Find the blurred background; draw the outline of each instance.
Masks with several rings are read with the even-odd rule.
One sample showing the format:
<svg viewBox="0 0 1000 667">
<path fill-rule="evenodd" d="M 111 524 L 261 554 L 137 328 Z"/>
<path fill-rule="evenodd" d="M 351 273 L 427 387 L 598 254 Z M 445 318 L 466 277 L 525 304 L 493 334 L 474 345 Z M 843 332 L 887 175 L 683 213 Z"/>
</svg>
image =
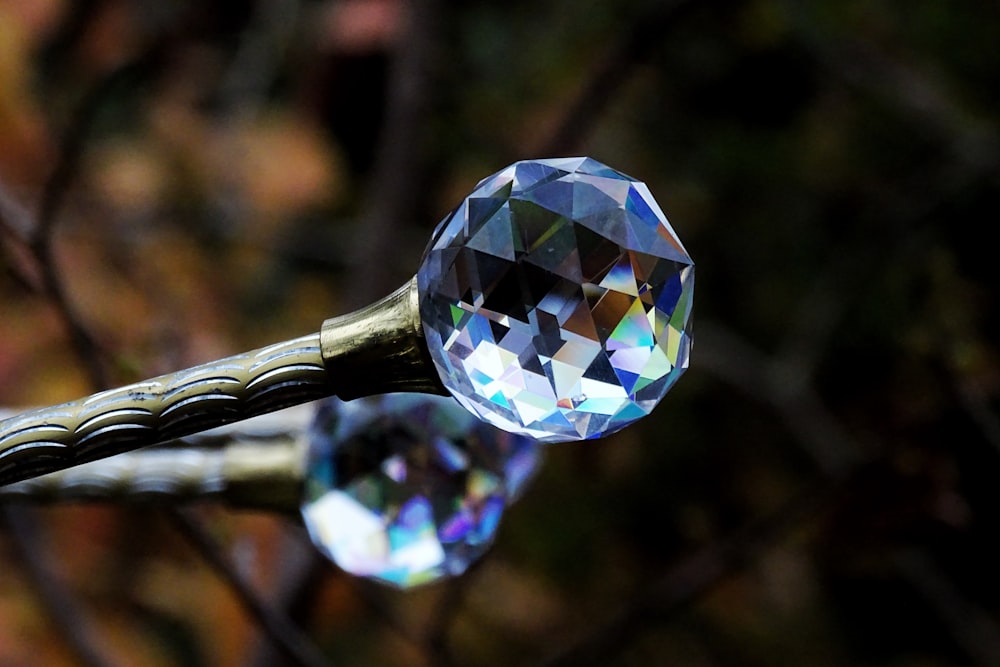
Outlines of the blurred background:
<svg viewBox="0 0 1000 667">
<path fill-rule="evenodd" d="M 1000 168 L 1000 4 L 925 0 L 474 1 L 414 0 L 181 0 L 0 0 L 0 405 L 48 404 L 318 330 L 321 320 L 384 296 L 414 273 L 432 227 L 478 180 L 518 158 L 588 154 L 647 182 L 698 264 L 692 367 L 651 418 L 605 441 L 549 447 L 545 469 L 506 518 L 490 556 L 456 582 L 403 593 L 347 577 L 315 555 L 294 519 L 204 507 L 185 512 L 141 506 L 6 507 L 0 530 L 0 664 L 7 665 L 640 665 L 886 665 L 914 667 L 1000 664 L 1000 497 L 1000 366 L 994 241 Z"/>
</svg>

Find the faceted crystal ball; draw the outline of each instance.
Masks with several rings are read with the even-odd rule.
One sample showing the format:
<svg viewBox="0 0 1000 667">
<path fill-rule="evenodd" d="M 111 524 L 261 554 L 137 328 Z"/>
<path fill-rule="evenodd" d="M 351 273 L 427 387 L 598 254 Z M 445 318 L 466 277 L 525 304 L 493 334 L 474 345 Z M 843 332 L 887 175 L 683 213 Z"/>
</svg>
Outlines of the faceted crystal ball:
<svg viewBox="0 0 1000 667">
<path fill-rule="evenodd" d="M 694 286 L 694 263 L 644 184 L 589 158 L 519 161 L 484 180 L 436 229 L 417 277 L 422 322 L 430 354 L 447 389 L 467 408 L 498 427 L 550 442 L 595 438 L 611 433 L 648 414 L 687 368 L 691 342 L 689 322 Z"/>
<path fill-rule="evenodd" d="M 537 469 L 540 455 L 538 445 L 529 438 L 500 431 L 480 421 L 450 398 L 415 394 L 393 394 L 344 402 L 334 398 L 323 404 L 310 431 L 303 519 L 315 544 L 345 572 L 405 588 L 460 574 L 489 548 L 506 505 L 514 500 Z"/>
</svg>

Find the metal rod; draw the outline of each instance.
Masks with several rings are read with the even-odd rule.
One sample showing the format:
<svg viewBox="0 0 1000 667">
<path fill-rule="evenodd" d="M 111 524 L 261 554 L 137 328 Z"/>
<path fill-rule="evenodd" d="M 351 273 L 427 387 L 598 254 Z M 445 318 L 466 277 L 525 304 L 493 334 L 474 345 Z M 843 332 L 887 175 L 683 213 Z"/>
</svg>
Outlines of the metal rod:
<svg viewBox="0 0 1000 667">
<path fill-rule="evenodd" d="M 445 392 L 426 352 L 420 323 L 415 279 L 388 297 L 356 312 L 325 321 L 321 332 L 51 407 L 34 410 L 0 422 L 0 484 L 8 484 L 165 441 L 331 395 L 347 398 L 397 391 Z"/>
<path fill-rule="evenodd" d="M 267 510 L 291 513 L 297 512 L 302 501 L 305 470 L 305 446 L 302 440 L 291 435 L 266 441 L 237 441 L 221 448 L 210 449 L 189 447 L 153 449 L 124 453 L 106 460 L 96 461 L 0 487 L 0 503 L 20 502 L 45 503 L 81 501 L 159 503 L 173 504 L 208 501 L 222 502 L 237 509 Z"/>
</svg>

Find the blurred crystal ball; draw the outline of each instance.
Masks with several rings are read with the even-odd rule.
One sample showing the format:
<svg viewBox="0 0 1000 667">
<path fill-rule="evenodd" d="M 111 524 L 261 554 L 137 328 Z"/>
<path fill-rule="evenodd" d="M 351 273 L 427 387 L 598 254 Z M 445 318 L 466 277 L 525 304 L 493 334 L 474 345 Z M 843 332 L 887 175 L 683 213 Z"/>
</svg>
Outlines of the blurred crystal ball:
<svg viewBox="0 0 1000 667">
<path fill-rule="evenodd" d="M 538 468 L 541 452 L 533 439 L 504 432 L 482 422 L 450 398 L 418 394 L 391 394 L 344 402 L 334 398 L 323 403 L 310 430 L 305 495 L 301 513 L 314 544 L 346 572 L 405 588 L 461 574 L 490 547 L 506 505 L 517 497 Z"/>
<path fill-rule="evenodd" d="M 545 442 L 590 439 L 611 433 L 650 413 L 688 366 L 691 343 L 689 323 L 694 288 L 694 264 L 645 184 L 587 157 L 518 162 L 485 179 L 436 229 L 417 275 L 422 322 L 430 355 L 446 388 L 467 408 L 501 429 L 524 433 Z"/>
</svg>

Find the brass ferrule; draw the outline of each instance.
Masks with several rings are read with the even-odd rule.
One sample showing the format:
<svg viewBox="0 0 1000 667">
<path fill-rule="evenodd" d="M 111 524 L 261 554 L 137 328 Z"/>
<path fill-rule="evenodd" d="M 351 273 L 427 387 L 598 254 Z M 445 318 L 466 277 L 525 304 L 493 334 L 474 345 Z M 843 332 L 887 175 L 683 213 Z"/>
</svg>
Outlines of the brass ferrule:
<svg viewBox="0 0 1000 667">
<path fill-rule="evenodd" d="M 420 318 L 417 284 L 415 277 L 390 295 L 375 303 L 354 312 L 325 320 L 320 333 L 320 348 L 335 394 L 346 400 L 372 395 L 395 392 L 446 393 L 427 351 Z"/>
</svg>

